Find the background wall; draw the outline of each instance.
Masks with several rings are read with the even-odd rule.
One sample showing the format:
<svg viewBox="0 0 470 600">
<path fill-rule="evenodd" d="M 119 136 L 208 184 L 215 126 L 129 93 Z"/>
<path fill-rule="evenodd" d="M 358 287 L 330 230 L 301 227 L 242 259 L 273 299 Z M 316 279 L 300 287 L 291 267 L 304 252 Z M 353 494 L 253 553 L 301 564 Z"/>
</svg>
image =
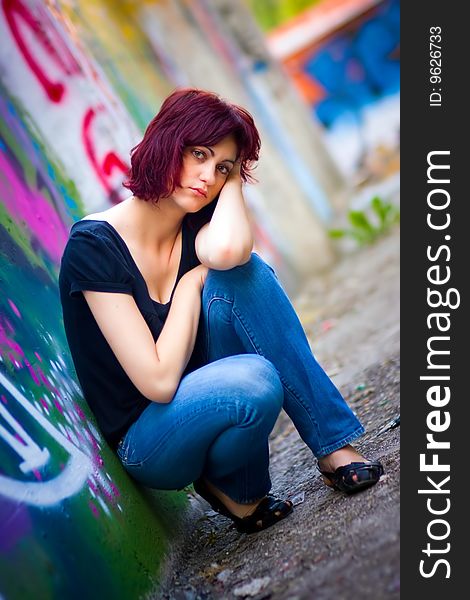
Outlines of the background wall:
<svg viewBox="0 0 470 600">
<path fill-rule="evenodd" d="M 336 47 L 347 48 L 351 37 L 364 39 L 367 22 L 379 28 L 388 20 L 387 13 L 371 12 L 345 19 L 316 45 L 284 56 L 285 66 L 279 65 L 245 3 L 225 0 L 161 1 L 1 0 L 0 19 L 0 349 L 0 595 L 6 598 L 95 597 L 134 598 L 152 588 L 182 519 L 187 500 L 184 493 L 148 493 L 134 486 L 105 444 L 82 397 L 66 345 L 57 286 L 60 259 L 71 224 L 85 214 L 106 208 L 127 196 L 121 183 L 129 162 L 129 153 L 168 93 L 177 86 L 188 85 L 211 89 L 247 107 L 254 114 L 263 138 L 263 152 L 257 174 L 260 183 L 245 190 L 256 230 L 257 248 L 274 266 L 290 291 L 305 277 L 331 264 L 335 257 L 326 231 L 333 218 L 346 209 L 350 187 L 327 136 L 343 114 L 334 97 L 349 85 L 343 74 L 349 59 L 341 58 L 336 79 L 323 66 Z M 322 93 L 308 97 L 312 111 L 291 82 L 299 79 L 288 67 L 301 64 L 301 70 Z M 342 106 L 349 107 L 372 86 L 369 74 L 365 82 L 350 91 L 353 99 Z M 384 72 L 385 83 L 394 80 Z"/>
<path fill-rule="evenodd" d="M 399 145 L 400 25 L 400 0 L 325 0 L 268 33 L 268 48 L 280 60 L 299 91 L 311 107 L 312 112 L 325 128 L 324 140 L 343 174 L 348 177 L 362 175 L 370 160 L 379 152 L 393 158 Z"/>
</svg>

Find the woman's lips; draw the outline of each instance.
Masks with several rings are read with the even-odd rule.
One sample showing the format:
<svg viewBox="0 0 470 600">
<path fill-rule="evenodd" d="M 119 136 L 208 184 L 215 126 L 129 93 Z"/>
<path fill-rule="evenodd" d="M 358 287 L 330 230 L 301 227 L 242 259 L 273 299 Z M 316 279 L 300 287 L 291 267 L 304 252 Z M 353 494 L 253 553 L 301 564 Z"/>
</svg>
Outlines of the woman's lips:
<svg viewBox="0 0 470 600">
<path fill-rule="evenodd" d="M 189 188 L 196 192 L 203 197 L 207 197 L 207 192 L 203 192 L 205 191 L 198 188 Z"/>
</svg>

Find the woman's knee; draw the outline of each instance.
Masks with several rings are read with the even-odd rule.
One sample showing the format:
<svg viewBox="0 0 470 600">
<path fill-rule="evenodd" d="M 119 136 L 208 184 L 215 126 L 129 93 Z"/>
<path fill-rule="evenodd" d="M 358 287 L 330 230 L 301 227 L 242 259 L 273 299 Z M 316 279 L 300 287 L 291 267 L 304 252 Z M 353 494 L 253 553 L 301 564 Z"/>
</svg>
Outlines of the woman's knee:
<svg viewBox="0 0 470 600">
<path fill-rule="evenodd" d="M 236 388 L 238 395 L 246 405 L 263 413 L 279 414 L 282 407 L 284 395 L 283 387 L 276 369 L 272 363 L 262 356 L 255 354 L 243 354 L 226 359 L 229 361 L 227 374 L 230 373 L 229 379 L 231 384 Z"/>
<path fill-rule="evenodd" d="M 275 273 L 271 266 L 266 263 L 258 254 L 252 253 L 249 261 L 243 264 L 224 271 L 216 270 L 210 270 L 207 277 L 205 286 L 209 287 L 212 283 L 219 284 L 229 283 L 233 281 L 237 282 L 237 284 L 252 283 L 254 279 L 261 277 L 265 280 L 267 275 L 268 278 L 275 277 Z"/>
</svg>

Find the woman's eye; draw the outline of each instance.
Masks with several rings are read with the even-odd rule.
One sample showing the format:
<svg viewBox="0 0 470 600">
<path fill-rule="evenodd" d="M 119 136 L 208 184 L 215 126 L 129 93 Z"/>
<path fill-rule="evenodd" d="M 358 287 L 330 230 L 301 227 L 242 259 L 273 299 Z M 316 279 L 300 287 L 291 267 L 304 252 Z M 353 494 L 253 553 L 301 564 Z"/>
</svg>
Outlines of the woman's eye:
<svg viewBox="0 0 470 600">
<path fill-rule="evenodd" d="M 230 172 L 228 168 L 224 165 L 220 165 L 219 167 L 219 171 L 224 175 L 228 175 L 229 171 Z"/>
<path fill-rule="evenodd" d="M 203 151 L 197 150 L 193 150 L 193 154 L 196 158 L 200 159 L 205 157 L 205 153 Z"/>
</svg>

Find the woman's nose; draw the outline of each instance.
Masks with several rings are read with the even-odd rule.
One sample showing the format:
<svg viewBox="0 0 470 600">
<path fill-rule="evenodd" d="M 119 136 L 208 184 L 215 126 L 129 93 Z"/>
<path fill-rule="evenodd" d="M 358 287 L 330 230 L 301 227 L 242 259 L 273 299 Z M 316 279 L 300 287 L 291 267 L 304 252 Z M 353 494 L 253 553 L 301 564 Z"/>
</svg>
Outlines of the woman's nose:
<svg viewBox="0 0 470 600">
<path fill-rule="evenodd" d="M 204 167 L 201 171 L 200 176 L 200 180 L 204 182 L 208 185 L 213 185 L 215 182 L 215 174 L 214 167 L 208 164 L 204 166 Z"/>
</svg>

